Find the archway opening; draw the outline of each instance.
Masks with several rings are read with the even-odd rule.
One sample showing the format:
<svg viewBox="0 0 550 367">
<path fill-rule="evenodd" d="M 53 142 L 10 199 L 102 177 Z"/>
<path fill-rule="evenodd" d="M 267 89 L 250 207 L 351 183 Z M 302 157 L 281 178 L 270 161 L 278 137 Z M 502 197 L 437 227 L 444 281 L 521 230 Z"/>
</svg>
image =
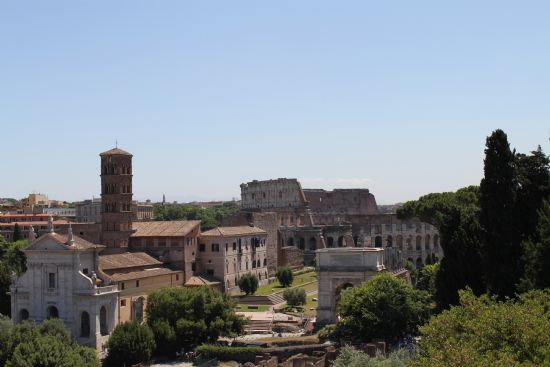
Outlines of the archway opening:
<svg viewBox="0 0 550 367">
<path fill-rule="evenodd" d="M 310 248 L 308 249 L 313 251 L 317 249 L 317 242 L 315 237 L 311 237 L 309 240 L 309 245 L 307 246 Z"/>
<path fill-rule="evenodd" d="M 422 249 L 422 240 L 421 236 L 416 236 L 416 249 L 417 251 L 421 251 Z"/>
<path fill-rule="evenodd" d="M 344 247 L 344 238 L 343 236 L 339 236 L 338 241 L 338 247 Z"/>
<path fill-rule="evenodd" d="M 334 240 L 333 237 L 329 237 L 331 236 L 327 237 L 327 247 L 331 248 L 331 246 L 332 248 L 334 244 Z"/>
<path fill-rule="evenodd" d="M 88 313 L 89 312 L 83 311 L 81 314 L 81 319 L 80 336 L 86 338 L 90 337 L 90 317 Z"/>
<path fill-rule="evenodd" d="M 299 249 L 301 250 L 305 250 L 305 239 L 302 237 L 300 237 L 299 240 Z"/>
<path fill-rule="evenodd" d="M 388 235 L 386 243 L 388 244 L 385 246 L 389 247 L 392 247 L 393 245 L 393 237 L 390 235 Z"/>
<path fill-rule="evenodd" d="M 354 286 L 352 283 L 346 282 L 348 283 L 344 283 L 336 288 L 335 291 L 335 306 L 338 313 L 338 307 L 341 300 L 342 294 L 344 291 Z"/>
<path fill-rule="evenodd" d="M 50 319 L 55 318 L 59 318 L 59 314 L 58 309 L 54 306 L 49 306 L 47 310 L 47 318 Z"/>
<path fill-rule="evenodd" d="M 108 335 L 107 313 L 106 307 L 104 306 L 102 306 L 100 310 L 100 331 L 101 335 Z"/>
<path fill-rule="evenodd" d="M 287 246 L 294 246 L 294 239 L 293 237 L 289 237 L 287 240 Z"/>
<path fill-rule="evenodd" d="M 375 247 L 381 248 L 382 246 L 382 237 L 380 236 L 376 236 L 375 239 Z"/>
<path fill-rule="evenodd" d="M 20 312 L 20 320 L 23 321 L 28 320 L 29 318 L 29 313 L 27 309 L 21 309 Z"/>
</svg>

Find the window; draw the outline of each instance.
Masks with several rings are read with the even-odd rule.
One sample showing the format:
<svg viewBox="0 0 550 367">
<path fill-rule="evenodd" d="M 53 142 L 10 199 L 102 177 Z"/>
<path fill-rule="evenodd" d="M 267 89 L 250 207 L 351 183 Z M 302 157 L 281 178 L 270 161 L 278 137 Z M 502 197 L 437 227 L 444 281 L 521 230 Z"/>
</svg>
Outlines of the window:
<svg viewBox="0 0 550 367">
<path fill-rule="evenodd" d="M 207 269 L 207 271 L 206 271 L 208 275 L 209 275 L 213 276 L 214 274 L 214 270 L 212 269 Z"/>
<path fill-rule="evenodd" d="M 228 243 L 226 243 L 225 246 L 225 251 L 228 252 Z"/>
<path fill-rule="evenodd" d="M 201 252 L 205 252 L 205 244 L 199 244 L 199 251 Z"/>
<path fill-rule="evenodd" d="M 123 282 L 120 283 L 121 289 L 122 290 L 126 289 L 125 288 L 125 283 Z"/>
<path fill-rule="evenodd" d="M 179 274 L 176 274 L 176 281 L 179 281 Z"/>
<path fill-rule="evenodd" d="M 121 302 L 121 307 L 125 307 L 126 305 L 126 299 L 122 299 Z"/>
<path fill-rule="evenodd" d="M 82 272 L 83 272 L 83 274 L 87 275 L 88 273 L 88 268 L 84 268 Z"/>
<path fill-rule="evenodd" d="M 138 280 L 136 280 L 136 288 L 140 286 L 140 281 Z"/>
<path fill-rule="evenodd" d="M 102 306 L 100 310 L 100 332 L 102 336 L 108 335 L 107 313 L 106 307 L 104 306 Z"/>
<path fill-rule="evenodd" d="M 236 250 L 236 246 L 237 246 L 236 242 L 233 242 L 233 250 L 235 251 Z"/>
<path fill-rule="evenodd" d="M 90 319 L 89 314 L 85 311 L 83 311 L 81 315 L 81 337 L 88 338 L 90 335 Z"/>
<path fill-rule="evenodd" d="M 55 273 L 49 273 L 49 288 L 55 288 L 56 286 L 56 284 Z"/>
<path fill-rule="evenodd" d="M 219 244 L 212 244 L 211 246 L 212 252 L 219 252 Z"/>
</svg>

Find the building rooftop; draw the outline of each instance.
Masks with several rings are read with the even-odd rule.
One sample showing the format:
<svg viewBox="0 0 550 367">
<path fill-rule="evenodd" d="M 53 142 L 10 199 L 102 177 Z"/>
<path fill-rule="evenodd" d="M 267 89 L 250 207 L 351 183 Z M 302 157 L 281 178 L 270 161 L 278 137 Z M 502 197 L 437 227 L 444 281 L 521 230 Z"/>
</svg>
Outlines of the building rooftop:
<svg viewBox="0 0 550 367">
<path fill-rule="evenodd" d="M 100 153 L 100 156 L 117 155 L 123 155 L 132 156 L 132 154 L 121 149 L 117 147 L 112 149 L 111 149 L 102 153 Z"/>
<path fill-rule="evenodd" d="M 147 269 L 138 271 L 136 271 L 125 273 L 115 273 L 108 276 L 113 281 L 125 281 L 129 280 L 140 279 L 155 276 L 165 275 L 172 274 L 180 274 L 184 272 L 180 271 L 174 271 L 167 268 L 155 268 L 151 269 Z"/>
<path fill-rule="evenodd" d="M 195 228 L 200 225 L 200 220 L 190 220 L 188 221 L 161 221 L 139 222 L 133 222 L 132 226 L 135 232 L 130 236 L 135 237 L 180 237 L 185 236 Z"/>
<path fill-rule="evenodd" d="M 99 260 L 101 268 L 105 271 L 128 268 L 157 266 L 162 265 L 162 263 L 149 255 L 143 252 L 139 252 L 131 253 L 127 252 L 127 253 L 107 255 L 103 255 L 99 256 Z"/>
<path fill-rule="evenodd" d="M 201 237 L 229 237 L 249 235 L 264 235 L 268 233 L 262 229 L 257 227 L 245 226 L 235 226 L 233 227 L 218 227 L 201 233 Z"/>
<path fill-rule="evenodd" d="M 183 285 L 186 287 L 210 286 L 214 285 L 221 284 L 221 282 L 212 278 L 210 278 L 204 275 L 195 275 L 197 276 L 193 276 Z"/>
<path fill-rule="evenodd" d="M 82 249 L 103 248 L 104 246 L 92 243 L 85 240 L 73 234 L 74 247 L 70 247 L 68 235 L 64 235 L 53 232 L 49 232 L 41 236 L 37 239 L 33 241 L 29 244 L 25 250 L 41 250 L 40 245 L 45 239 L 52 239 L 59 244 L 64 246 L 68 249 L 71 248 L 78 249 Z"/>
</svg>

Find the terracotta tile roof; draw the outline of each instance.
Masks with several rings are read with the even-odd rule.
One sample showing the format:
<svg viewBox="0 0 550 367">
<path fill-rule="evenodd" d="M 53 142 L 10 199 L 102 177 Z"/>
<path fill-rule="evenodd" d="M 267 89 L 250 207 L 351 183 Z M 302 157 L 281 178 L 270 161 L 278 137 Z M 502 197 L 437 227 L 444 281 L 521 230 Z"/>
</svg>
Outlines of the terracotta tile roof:
<svg viewBox="0 0 550 367">
<path fill-rule="evenodd" d="M 201 233 L 201 237 L 229 237 L 251 235 L 263 235 L 267 234 L 267 232 L 257 227 L 245 226 L 236 226 L 234 227 L 218 227 Z"/>
<path fill-rule="evenodd" d="M 11 227 L 17 224 L 20 226 L 26 226 L 30 225 L 37 226 L 47 226 L 49 222 L 45 221 L 33 221 L 27 222 L 15 221 L 17 222 L 4 223 L 0 223 L 0 227 Z M 54 226 L 57 225 L 68 225 L 69 223 L 68 221 L 64 220 L 55 220 L 57 221 L 53 221 Z M 73 222 L 72 222 L 72 224 L 78 224 Z"/>
<path fill-rule="evenodd" d="M 214 285 L 221 284 L 221 282 L 213 279 L 209 279 L 205 276 L 192 276 L 184 285 L 184 286 L 189 287 L 206 286 L 210 286 Z"/>
<path fill-rule="evenodd" d="M 40 242 L 47 238 L 50 238 L 54 240 L 58 243 L 69 248 L 67 235 L 59 234 L 54 232 L 50 232 L 41 236 L 37 239 L 33 241 L 28 245 L 26 249 L 32 250 Z M 106 246 L 91 243 L 75 235 L 73 235 L 74 244 L 74 248 L 79 249 L 102 248 Z"/>
<path fill-rule="evenodd" d="M 187 235 L 196 227 L 200 225 L 200 221 L 196 220 L 191 220 L 187 221 L 161 221 L 139 222 L 133 222 L 132 226 L 135 231 L 131 236 L 134 237 L 179 237 Z"/>
<path fill-rule="evenodd" d="M 100 265 L 103 270 L 106 271 L 117 269 L 131 268 L 136 267 L 144 267 L 157 266 L 162 265 L 162 263 L 149 255 L 143 252 L 137 252 L 133 253 L 127 252 L 127 253 L 107 255 L 100 255 L 99 258 Z"/>
<path fill-rule="evenodd" d="M 167 268 L 152 268 L 154 269 L 149 269 L 131 272 L 125 273 L 115 273 L 108 276 L 113 281 L 125 281 L 129 280 L 146 278 L 156 276 L 172 274 L 180 274 L 184 272 L 180 271 L 174 271 Z"/>
<path fill-rule="evenodd" d="M 49 218 L 50 214 L 42 214 L 44 213 L 36 214 L 13 214 L 7 213 L 5 214 L 0 214 L 0 218 L 7 217 L 21 218 L 36 217 L 40 217 Z"/>
<path fill-rule="evenodd" d="M 101 155 L 99 156 L 117 155 L 125 155 L 132 156 L 132 154 L 121 149 L 117 147 L 109 150 L 99 154 Z"/>
</svg>

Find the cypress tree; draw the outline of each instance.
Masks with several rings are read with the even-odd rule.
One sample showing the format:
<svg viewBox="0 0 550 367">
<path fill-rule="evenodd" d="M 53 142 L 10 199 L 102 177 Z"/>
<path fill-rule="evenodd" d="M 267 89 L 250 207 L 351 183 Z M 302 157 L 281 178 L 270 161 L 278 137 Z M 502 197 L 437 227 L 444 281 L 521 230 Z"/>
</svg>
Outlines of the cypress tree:
<svg viewBox="0 0 550 367">
<path fill-rule="evenodd" d="M 15 223 L 14 227 L 13 236 L 13 242 L 15 242 L 21 239 L 21 232 L 18 223 Z"/>
<path fill-rule="evenodd" d="M 525 276 L 522 283 L 524 290 L 531 288 L 537 288 L 539 289 L 550 288 L 550 202 L 545 201 L 543 208 L 539 212 L 539 223 L 535 235 L 529 240 L 524 243 L 526 263 Z"/>
<path fill-rule="evenodd" d="M 518 187 L 518 179 L 514 153 L 510 149 L 506 134 L 500 129 L 495 131 L 487 138 L 486 143 L 484 166 L 484 176 L 480 185 L 480 222 L 484 231 L 484 258 L 487 283 L 489 293 L 502 297 L 515 295 L 516 285 L 523 274 L 522 257 L 522 250 L 516 214 Z"/>
</svg>

